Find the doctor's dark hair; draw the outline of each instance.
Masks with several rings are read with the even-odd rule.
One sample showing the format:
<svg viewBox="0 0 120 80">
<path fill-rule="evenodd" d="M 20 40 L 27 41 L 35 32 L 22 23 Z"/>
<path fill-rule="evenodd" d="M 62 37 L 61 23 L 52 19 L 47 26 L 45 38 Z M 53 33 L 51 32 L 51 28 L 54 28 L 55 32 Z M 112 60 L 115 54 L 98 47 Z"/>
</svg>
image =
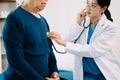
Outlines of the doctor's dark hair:
<svg viewBox="0 0 120 80">
<path fill-rule="evenodd" d="M 109 10 L 108 9 L 108 8 L 110 4 L 111 0 L 97 0 L 97 1 L 100 7 L 101 5 L 102 9 L 103 7 L 107 6 L 107 8 L 104 13 L 106 15 L 107 19 L 113 22 L 113 19 L 111 18 L 111 14 Z"/>
</svg>

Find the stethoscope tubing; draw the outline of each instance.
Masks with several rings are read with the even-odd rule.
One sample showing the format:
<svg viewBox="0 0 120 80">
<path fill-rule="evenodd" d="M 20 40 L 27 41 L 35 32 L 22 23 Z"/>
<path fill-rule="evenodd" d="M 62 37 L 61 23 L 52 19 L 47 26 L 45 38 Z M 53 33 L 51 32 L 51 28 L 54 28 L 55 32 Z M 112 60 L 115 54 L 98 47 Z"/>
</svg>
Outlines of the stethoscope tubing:
<svg viewBox="0 0 120 80">
<path fill-rule="evenodd" d="M 86 18 L 83 23 L 83 27 L 84 27 L 82 31 L 79 35 L 75 40 L 74 43 L 76 43 L 81 36 L 85 30 L 85 29 L 89 28 L 90 24 L 87 26 L 85 26 Z M 52 43 L 53 47 L 56 52 L 62 54 L 66 54 L 68 52 L 64 52 L 58 51 L 53 43 L 52 41 Z"/>
</svg>

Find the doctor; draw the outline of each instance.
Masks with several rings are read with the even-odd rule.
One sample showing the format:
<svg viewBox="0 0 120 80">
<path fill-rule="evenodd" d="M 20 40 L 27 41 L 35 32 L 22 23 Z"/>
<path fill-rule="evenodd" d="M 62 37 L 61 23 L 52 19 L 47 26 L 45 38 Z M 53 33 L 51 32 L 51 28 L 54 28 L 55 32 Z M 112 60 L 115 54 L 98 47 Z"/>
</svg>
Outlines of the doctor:
<svg viewBox="0 0 120 80">
<path fill-rule="evenodd" d="M 116 30 L 117 26 L 114 24 L 109 11 L 108 8 L 110 4 L 110 0 L 87 0 L 87 4 L 85 9 L 82 10 L 79 14 L 77 18 L 77 23 L 73 26 L 70 29 L 69 33 L 64 41 L 61 37 L 58 32 L 52 32 L 48 33 L 48 36 L 49 38 L 54 40 L 59 44 L 65 47 L 66 52 L 70 53 L 74 55 L 75 55 L 74 75 L 74 80 L 120 80 L 120 61 L 115 57 L 115 53 L 112 50 L 112 48 L 115 42 L 116 36 Z M 88 28 L 85 29 L 83 28 L 89 23 Z M 82 33 L 78 40 L 75 42 L 76 38 L 77 39 L 80 34 L 81 33 Z M 90 19 L 86 19 L 86 17 L 90 17 Z M 84 32 L 83 30 L 84 29 Z"/>
</svg>

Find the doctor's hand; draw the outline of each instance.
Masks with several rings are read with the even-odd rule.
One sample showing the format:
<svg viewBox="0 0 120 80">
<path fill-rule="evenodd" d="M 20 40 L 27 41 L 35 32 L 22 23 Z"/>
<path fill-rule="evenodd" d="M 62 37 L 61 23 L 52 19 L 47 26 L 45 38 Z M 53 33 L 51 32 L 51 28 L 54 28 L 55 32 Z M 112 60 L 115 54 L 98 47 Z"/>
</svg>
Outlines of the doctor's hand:
<svg viewBox="0 0 120 80">
<path fill-rule="evenodd" d="M 59 33 L 52 31 L 54 32 L 47 32 L 47 35 L 49 39 L 55 40 L 58 44 L 63 46 L 66 47 L 66 41 L 62 39 L 61 35 Z"/>
<path fill-rule="evenodd" d="M 59 74 L 57 72 L 53 72 L 53 73 L 50 78 L 48 77 L 46 77 L 46 80 L 60 80 Z"/>
<path fill-rule="evenodd" d="M 80 25 L 83 20 L 85 19 L 86 15 L 86 10 L 84 9 L 78 13 L 77 19 L 77 23 Z"/>
</svg>

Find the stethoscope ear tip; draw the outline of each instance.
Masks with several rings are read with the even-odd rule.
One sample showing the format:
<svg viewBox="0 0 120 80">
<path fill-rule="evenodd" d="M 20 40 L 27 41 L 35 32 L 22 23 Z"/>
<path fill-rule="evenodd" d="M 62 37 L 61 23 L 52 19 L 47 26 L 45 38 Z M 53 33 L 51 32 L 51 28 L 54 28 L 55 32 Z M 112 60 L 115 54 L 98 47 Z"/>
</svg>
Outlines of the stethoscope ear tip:
<svg viewBox="0 0 120 80">
<path fill-rule="evenodd" d="M 84 19 L 83 27 L 89 28 L 88 27 L 90 23 L 90 17 L 86 16 L 85 21 Z"/>
</svg>

